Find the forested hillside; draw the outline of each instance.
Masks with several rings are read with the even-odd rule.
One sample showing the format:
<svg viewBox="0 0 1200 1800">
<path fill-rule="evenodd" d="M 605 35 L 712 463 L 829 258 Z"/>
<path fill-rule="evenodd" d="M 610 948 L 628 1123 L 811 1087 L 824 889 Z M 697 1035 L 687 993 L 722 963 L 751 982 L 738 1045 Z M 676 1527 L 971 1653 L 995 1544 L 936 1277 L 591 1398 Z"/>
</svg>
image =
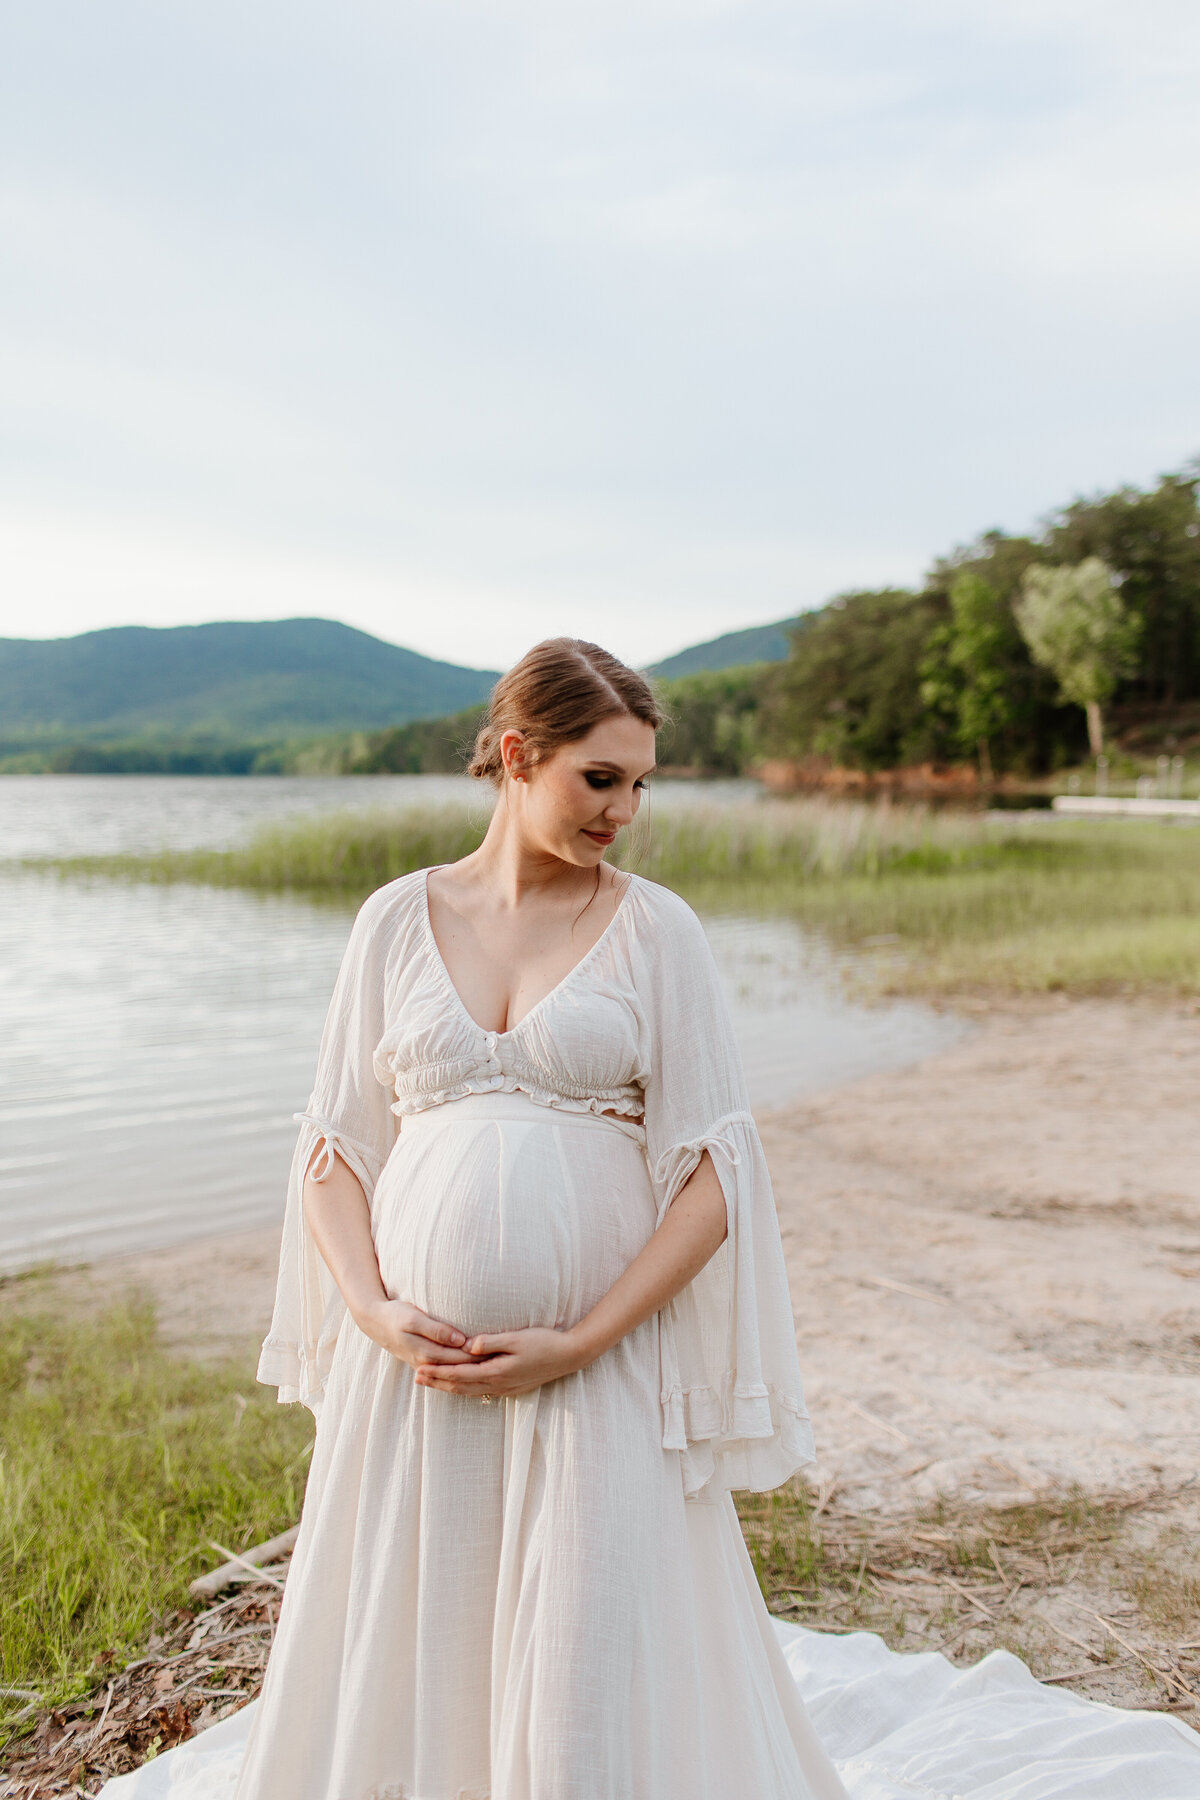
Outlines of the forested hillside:
<svg viewBox="0 0 1200 1800">
<path fill-rule="evenodd" d="M 649 667 L 647 673 L 657 678 L 671 680 L 707 672 L 719 672 L 756 663 L 781 661 L 788 657 L 792 632 L 803 625 L 807 615 L 799 615 L 770 624 L 733 631 L 685 649 Z"/>
<path fill-rule="evenodd" d="M 0 639 L 0 737 L 6 750 L 65 742 L 91 743 L 163 738 L 233 742 L 376 728 L 455 710 L 485 697 L 496 673 L 435 661 L 337 622 L 318 618 L 265 622 L 230 622 L 160 629 L 130 627 L 102 630 L 58 640 Z"/>
<path fill-rule="evenodd" d="M 1130 488 L 1073 503 L 1052 516 L 1038 536 L 1015 537 L 993 530 L 935 563 L 921 591 L 856 592 L 836 598 L 795 641 L 788 661 L 760 675 L 758 755 L 812 758 L 866 770 L 932 761 L 975 761 L 983 772 L 1037 774 L 1088 752 L 1084 691 L 1059 669 L 1038 661 L 1030 647 L 1030 588 L 1077 583 L 1086 568 L 1102 576 L 1124 625 L 1107 671 L 1090 668 L 1114 731 L 1146 741 L 1200 734 L 1200 469 L 1163 477 L 1150 492 Z M 1080 638 L 1075 663 L 1087 664 L 1088 648 Z M 1101 629 L 1077 618 L 1077 633 Z"/>
</svg>

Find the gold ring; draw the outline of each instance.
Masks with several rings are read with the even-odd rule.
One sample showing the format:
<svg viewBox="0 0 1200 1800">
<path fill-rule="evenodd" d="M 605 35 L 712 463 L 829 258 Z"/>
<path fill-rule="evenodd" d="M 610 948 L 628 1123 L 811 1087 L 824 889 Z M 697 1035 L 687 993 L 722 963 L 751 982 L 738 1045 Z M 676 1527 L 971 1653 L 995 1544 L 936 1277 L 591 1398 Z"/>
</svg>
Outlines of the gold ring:
<svg viewBox="0 0 1200 1800">
<path fill-rule="evenodd" d="M 494 1403 L 496 1397 L 490 1394 L 482 1394 L 479 1396 L 481 1403 L 488 1404 Z"/>
</svg>

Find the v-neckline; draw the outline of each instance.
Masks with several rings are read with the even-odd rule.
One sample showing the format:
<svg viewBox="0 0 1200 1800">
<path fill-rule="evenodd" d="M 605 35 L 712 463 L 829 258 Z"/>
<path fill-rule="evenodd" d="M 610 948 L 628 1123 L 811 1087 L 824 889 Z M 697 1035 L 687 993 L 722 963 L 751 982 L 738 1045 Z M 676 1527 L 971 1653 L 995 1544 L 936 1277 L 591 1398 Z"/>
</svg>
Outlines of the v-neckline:
<svg viewBox="0 0 1200 1800">
<path fill-rule="evenodd" d="M 592 945 L 553 987 L 528 1009 L 515 1024 L 502 1031 L 489 1030 L 481 1025 L 469 1011 L 456 986 L 436 940 L 430 911 L 428 882 L 430 874 L 449 865 L 430 866 L 422 872 L 421 887 L 424 927 L 432 960 L 444 984 L 463 1018 L 485 1039 L 498 1041 L 514 1034 L 569 983 L 599 950 L 609 937 L 625 910 L 636 876 L 633 871 L 621 871 L 626 877 L 626 886 L 608 923 Z"/>
</svg>

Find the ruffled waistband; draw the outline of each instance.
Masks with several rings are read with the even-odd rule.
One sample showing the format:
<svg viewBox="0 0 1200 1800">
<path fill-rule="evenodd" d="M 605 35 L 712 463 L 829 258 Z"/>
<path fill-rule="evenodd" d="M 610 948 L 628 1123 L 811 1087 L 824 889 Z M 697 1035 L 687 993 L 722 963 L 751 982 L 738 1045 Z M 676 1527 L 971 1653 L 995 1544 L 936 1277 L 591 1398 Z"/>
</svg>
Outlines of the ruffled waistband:
<svg viewBox="0 0 1200 1800">
<path fill-rule="evenodd" d="M 620 1133 L 642 1147 L 645 1141 L 645 1128 L 632 1120 L 593 1111 L 553 1106 L 521 1090 L 465 1094 L 414 1113 L 405 1113 L 401 1120 L 401 1139 L 409 1137 L 413 1132 L 489 1120 L 514 1121 L 574 1129 L 601 1130 Z"/>
</svg>

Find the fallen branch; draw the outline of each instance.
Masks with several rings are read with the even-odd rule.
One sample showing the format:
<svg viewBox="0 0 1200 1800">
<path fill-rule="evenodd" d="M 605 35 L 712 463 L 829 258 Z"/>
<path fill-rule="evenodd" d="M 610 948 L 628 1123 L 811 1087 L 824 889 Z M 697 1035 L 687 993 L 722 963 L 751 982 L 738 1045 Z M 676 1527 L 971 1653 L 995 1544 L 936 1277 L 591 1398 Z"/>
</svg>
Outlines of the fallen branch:
<svg viewBox="0 0 1200 1800">
<path fill-rule="evenodd" d="M 283 1582 L 278 1577 L 262 1574 L 262 1566 L 282 1558 L 293 1549 L 300 1529 L 296 1526 L 268 1541 L 239 1554 L 231 1551 L 213 1540 L 212 1547 L 228 1560 L 217 1568 L 191 1582 L 188 1590 L 197 1597 L 215 1596 L 233 1583 L 243 1571 L 248 1571 L 258 1579 L 267 1580 L 282 1588 Z"/>
<path fill-rule="evenodd" d="M 926 1291 L 904 1282 L 880 1276 L 867 1275 L 860 1278 L 864 1283 L 904 1294 L 944 1306 L 953 1305 L 952 1301 L 942 1296 Z"/>
<path fill-rule="evenodd" d="M 1105 1664 L 1101 1663 L 1075 1669 L 1061 1673 L 1037 1678 L 1044 1685 L 1050 1685 L 1078 1679 L 1084 1679 L 1118 1666 L 1118 1664 Z M 1124 1658 L 1119 1660 L 1126 1663 L 1130 1658 Z M 1128 1701 L 1122 1704 L 1128 1706 Z"/>
<path fill-rule="evenodd" d="M 1094 1618 L 1122 1647 L 1138 1660 L 1161 1681 L 1177 1689 L 1191 1701 L 1200 1701 L 1200 1694 L 1171 1671 L 1160 1669 L 1130 1643 L 1097 1611 L 1078 1602 L 1067 1601 L 1070 1605 Z"/>
<path fill-rule="evenodd" d="M 1093 1649 L 1082 1641 L 1065 1631 L 1039 1611 L 1035 1615 L 1041 1623 L 1062 1639 L 1091 1656 L 1100 1664 L 1104 1664 L 1104 1659 L 1100 1652 Z"/>
<path fill-rule="evenodd" d="M 852 1400 L 844 1399 L 843 1404 L 867 1422 L 891 1435 L 906 1445 L 911 1445 L 912 1440 L 906 1433 Z"/>
</svg>

